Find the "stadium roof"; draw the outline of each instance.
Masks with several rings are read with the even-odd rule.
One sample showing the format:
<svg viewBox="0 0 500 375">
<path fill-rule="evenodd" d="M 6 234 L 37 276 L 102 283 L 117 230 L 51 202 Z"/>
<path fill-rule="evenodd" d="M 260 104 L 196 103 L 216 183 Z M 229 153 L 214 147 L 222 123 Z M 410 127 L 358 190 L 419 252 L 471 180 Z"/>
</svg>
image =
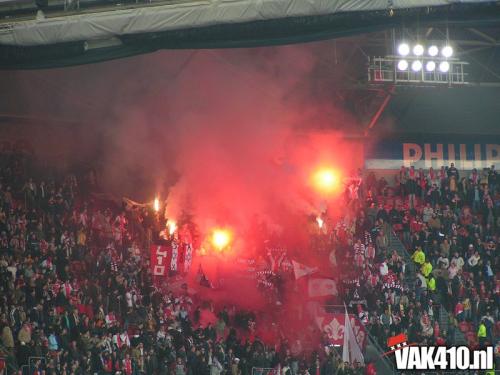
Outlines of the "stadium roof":
<svg viewBox="0 0 500 375">
<path fill-rule="evenodd" d="M 21 1 L 0 1 L 0 15 L 3 19 L 0 24 L 0 68 L 41 68 L 74 65 L 101 61 L 150 52 L 165 48 L 214 48 L 247 47 L 304 42 L 345 36 L 404 26 L 406 27 L 444 24 L 468 27 L 480 27 L 498 25 L 500 18 L 500 2 L 475 0 L 381 0 L 364 1 L 356 0 L 269 0 L 263 1 L 245 0 L 161 1 L 145 4 L 127 4 L 98 0 L 51 0 L 47 6 L 39 3 L 44 12 L 44 18 L 37 17 L 35 4 Z"/>
</svg>

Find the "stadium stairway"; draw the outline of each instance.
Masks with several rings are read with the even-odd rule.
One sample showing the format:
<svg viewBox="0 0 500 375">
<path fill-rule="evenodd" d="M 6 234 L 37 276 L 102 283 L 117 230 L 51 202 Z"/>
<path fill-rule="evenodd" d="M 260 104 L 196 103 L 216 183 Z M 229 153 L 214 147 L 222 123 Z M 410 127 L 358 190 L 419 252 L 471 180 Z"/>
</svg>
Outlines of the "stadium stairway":
<svg viewBox="0 0 500 375">
<path fill-rule="evenodd" d="M 416 276 L 416 266 L 412 260 L 410 255 L 401 241 L 397 235 L 392 230 L 389 239 L 389 246 L 391 250 L 396 250 L 399 256 L 404 260 L 405 264 L 405 271 L 404 280 L 406 285 L 411 286 L 415 286 Z"/>
<path fill-rule="evenodd" d="M 377 374 L 392 375 L 398 374 L 396 370 L 395 365 L 392 360 L 388 357 L 384 355 L 384 351 L 377 342 L 376 338 L 372 337 L 370 333 L 367 330 L 367 344 L 365 350 L 365 360 L 370 362 L 374 362 L 375 367 L 377 371 Z"/>
<path fill-rule="evenodd" d="M 415 286 L 417 268 L 412 260 L 410 255 L 401 241 L 394 231 L 392 231 L 389 240 L 389 245 L 392 250 L 396 250 L 398 254 L 404 261 L 406 265 L 405 270 L 404 280 L 406 284 L 411 287 Z M 439 295 L 435 294 L 435 299 L 439 306 L 438 315 L 439 313 L 438 321 L 441 332 L 448 332 L 452 331 L 450 336 L 452 340 L 451 345 L 467 345 L 467 341 L 463 332 L 456 327 L 450 324 L 452 316 L 444 307 L 441 303 Z"/>
</svg>

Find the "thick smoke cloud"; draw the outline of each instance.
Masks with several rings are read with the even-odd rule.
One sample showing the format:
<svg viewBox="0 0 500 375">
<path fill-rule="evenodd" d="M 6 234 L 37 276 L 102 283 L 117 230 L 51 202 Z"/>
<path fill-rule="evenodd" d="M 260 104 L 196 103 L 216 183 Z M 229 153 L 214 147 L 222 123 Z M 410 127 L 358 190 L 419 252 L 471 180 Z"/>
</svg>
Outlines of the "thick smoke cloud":
<svg viewBox="0 0 500 375">
<path fill-rule="evenodd" d="M 203 230 L 215 224 L 235 226 L 241 230 L 255 214 L 261 215 L 272 224 L 281 224 L 290 214 L 312 212 L 318 209 L 308 193 L 308 179 L 311 169 L 323 163 L 335 163 L 347 173 L 352 166 L 345 152 L 353 152 L 342 146 L 340 135 L 333 133 L 318 135 L 321 128 L 334 127 L 337 120 L 335 115 L 342 112 L 331 103 L 328 110 L 311 93 L 316 56 L 313 49 L 295 46 L 266 51 L 261 55 L 259 51 L 203 52 L 196 56 L 176 81 L 168 95 L 176 145 L 175 168 L 180 174 L 180 178 L 170 191 L 167 213 L 176 217 L 188 202 Z"/>
<path fill-rule="evenodd" d="M 94 65 L 59 70 L 16 73 L 17 79 L 9 78 L 19 100 L 27 105 L 26 110 L 36 116 L 42 113 L 47 117 L 77 121 L 72 139 L 66 135 L 60 142 L 74 145 L 74 153 L 64 159 L 97 163 L 101 187 L 118 195 L 126 195 L 138 200 L 151 200 L 156 193 L 168 198 L 167 213 L 175 218 L 186 208 L 190 210 L 203 232 L 215 225 L 228 225 L 243 233 L 256 216 L 266 219 L 269 225 L 281 230 L 297 215 L 317 212 L 321 201 L 312 194 L 308 179 L 313 168 L 323 164 L 332 164 L 348 175 L 359 161 L 358 152 L 345 142 L 335 129 L 358 125 L 348 112 L 338 107 L 327 86 L 333 84 L 318 67 L 325 54 L 325 44 L 235 50 L 193 51 L 165 51 L 151 55 Z"/>
<path fill-rule="evenodd" d="M 21 113 L 40 120 L 34 133 L 27 124 L 22 134 L 35 134 L 34 143 L 42 158 L 56 163 L 63 161 L 61 168 L 84 162 L 96 166 L 100 188 L 119 197 L 126 196 L 139 201 L 151 201 L 156 194 L 167 200 L 167 215 L 177 220 L 185 209 L 189 212 L 205 238 L 214 226 L 228 226 L 234 231 L 235 242 L 231 252 L 224 254 L 225 262 L 216 257 L 194 257 L 193 274 L 201 263 L 210 280 L 225 279 L 225 290 L 215 292 L 204 290 L 199 292 L 221 304 L 228 303 L 254 310 L 263 309 L 270 318 L 277 307 L 269 306 L 255 286 L 255 280 L 242 278 L 235 265 L 234 256 L 245 257 L 253 253 L 255 244 L 264 239 L 258 235 L 261 222 L 279 234 L 280 245 L 286 246 L 296 259 L 309 265 L 321 265 L 316 253 L 303 251 L 309 246 L 307 234 L 308 215 L 316 215 L 325 205 L 325 197 L 318 195 L 311 186 L 310 175 L 319 166 L 331 166 L 348 176 L 359 165 L 363 155 L 353 144 L 344 140 L 342 130 L 359 127 L 353 116 L 338 104 L 333 91 L 337 82 L 321 69 L 328 44 L 320 44 L 241 50 L 207 51 L 166 51 L 145 56 L 93 65 L 57 70 L 0 74 L 0 82 L 11 89 L 9 94 L 0 92 L 0 110 Z M 278 318 L 295 336 L 304 333 L 303 321 L 296 322 L 296 308 L 304 303 L 301 293 L 293 294 L 291 287 Z M 335 199 L 329 199 L 331 214 L 339 210 Z M 11 131 L 19 134 L 21 127 Z"/>
</svg>

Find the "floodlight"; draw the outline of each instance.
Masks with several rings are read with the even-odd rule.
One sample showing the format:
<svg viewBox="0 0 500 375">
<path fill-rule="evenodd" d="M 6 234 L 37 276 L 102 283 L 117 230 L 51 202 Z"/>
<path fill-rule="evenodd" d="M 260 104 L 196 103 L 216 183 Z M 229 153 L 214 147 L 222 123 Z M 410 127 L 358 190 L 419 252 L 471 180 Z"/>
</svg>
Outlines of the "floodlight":
<svg viewBox="0 0 500 375">
<path fill-rule="evenodd" d="M 429 56 L 433 57 L 438 55 L 437 54 L 439 53 L 439 49 L 438 48 L 436 45 L 433 45 L 429 47 L 428 52 Z"/>
<path fill-rule="evenodd" d="M 444 61 L 439 64 L 439 70 L 444 73 L 448 72 L 450 67 L 450 64 L 446 61 Z"/>
<path fill-rule="evenodd" d="M 422 68 L 422 62 L 420 60 L 416 60 L 412 63 L 411 67 L 414 72 L 417 72 L 421 70 Z"/>
<path fill-rule="evenodd" d="M 433 72 L 434 71 L 436 67 L 436 63 L 433 61 L 428 61 L 426 64 L 426 71 L 431 72 Z"/>
<path fill-rule="evenodd" d="M 419 56 L 423 55 L 424 51 L 424 47 L 420 44 L 416 44 L 413 48 L 413 53 L 415 56 Z"/>
<path fill-rule="evenodd" d="M 441 51 L 442 55 L 446 58 L 448 58 L 452 56 L 453 54 L 453 48 L 451 46 L 447 45 L 448 46 L 443 47 Z"/>
<path fill-rule="evenodd" d="M 403 71 L 407 70 L 408 68 L 408 62 L 405 60 L 400 60 L 397 65 L 398 69 L 398 70 Z"/>
<path fill-rule="evenodd" d="M 409 54 L 410 50 L 409 45 L 406 43 L 400 43 L 398 47 L 398 54 L 402 56 L 407 56 Z"/>
</svg>

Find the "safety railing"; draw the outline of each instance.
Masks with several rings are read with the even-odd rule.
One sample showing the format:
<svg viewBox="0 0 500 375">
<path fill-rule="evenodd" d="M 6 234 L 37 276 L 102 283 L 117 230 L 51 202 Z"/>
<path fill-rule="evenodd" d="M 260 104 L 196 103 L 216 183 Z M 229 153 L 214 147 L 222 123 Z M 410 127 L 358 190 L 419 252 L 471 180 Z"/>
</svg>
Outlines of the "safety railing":
<svg viewBox="0 0 500 375">
<path fill-rule="evenodd" d="M 44 366 L 46 363 L 46 357 L 32 356 L 28 358 L 28 364 L 20 367 L 21 371 L 23 375 L 33 375 L 34 371 L 36 368 L 37 362 L 40 361 Z"/>
<path fill-rule="evenodd" d="M 414 58 L 420 62 L 420 69 L 414 70 L 410 68 L 412 60 L 406 62 L 403 70 L 399 64 L 401 57 L 397 56 L 387 56 L 385 57 L 373 57 L 369 60 L 368 69 L 368 81 L 375 84 L 386 83 L 407 83 L 425 85 L 464 85 L 468 84 L 467 80 L 468 74 L 466 71 L 469 63 L 455 59 L 444 60 L 432 58 L 425 58 L 422 62 L 420 58 Z M 434 62 L 434 67 L 431 71 L 423 67 L 430 61 Z M 447 63 L 447 70 L 441 70 L 436 67 L 442 62 Z"/>
<path fill-rule="evenodd" d="M 276 368 L 266 368 L 256 367 L 252 367 L 252 370 L 251 375 L 279 375 L 279 370 Z"/>
</svg>

